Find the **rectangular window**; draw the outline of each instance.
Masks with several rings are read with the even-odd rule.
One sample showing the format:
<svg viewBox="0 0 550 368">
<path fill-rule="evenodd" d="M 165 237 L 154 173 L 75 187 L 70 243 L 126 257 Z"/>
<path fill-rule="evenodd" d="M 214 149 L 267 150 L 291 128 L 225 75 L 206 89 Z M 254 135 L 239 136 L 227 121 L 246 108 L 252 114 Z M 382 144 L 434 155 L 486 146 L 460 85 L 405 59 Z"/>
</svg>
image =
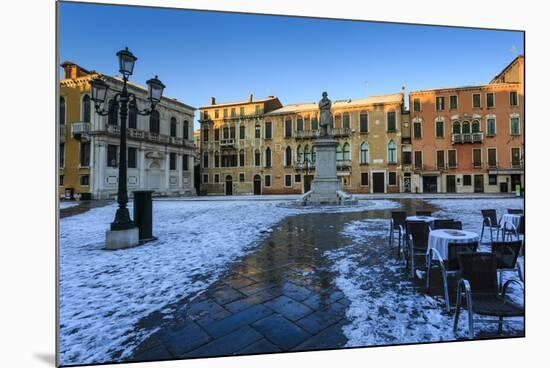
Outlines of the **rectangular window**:
<svg viewBox="0 0 550 368">
<path fill-rule="evenodd" d="M 511 135 L 520 135 L 520 124 L 519 117 L 514 117 L 510 119 L 511 129 Z"/>
<path fill-rule="evenodd" d="M 244 152 L 242 149 L 239 154 L 239 166 L 245 166 L 245 157 Z"/>
<path fill-rule="evenodd" d="M 245 109 L 244 107 L 240 107 L 240 116 L 244 116 L 245 114 Z"/>
<path fill-rule="evenodd" d="M 343 113 L 343 128 L 346 129 L 350 129 L 350 115 L 349 113 L 345 113 L 344 115 Z"/>
<path fill-rule="evenodd" d="M 296 183 L 300 183 L 301 181 L 301 175 L 299 174 L 295 174 L 294 178 L 294 182 Z"/>
<path fill-rule="evenodd" d="M 117 167 L 118 157 L 118 146 L 114 145 L 108 145 L 107 148 L 107 166 L 110 167 Z"/>
<path fill-rule="evenodd" d="M 496 134 L 496 122 L 495 118 L 488 118 L 487 121 L 487 136 L 495 136 Z"/>
<path fill-rule="evenodd" d="M 239 173 L 239 182 L 244 182 L 245 180 L 245 174 L 243 173 Z"/>
<path fill-rule="evenodd" d="M 456 110 L 458 107 L 458 97 L 457 95 L 454 95 L 450 96 L 450 109 L 452 110 Z"/>
<path fill-rule="evenodd" d="M 255 105 L 255 113 L 256 115 L 260 115 L 261 113 L 261 106 L 259 105 Z"/>
<path fill-rule="evenodd" d="M 83 167 L 89 167 L 90 163 L 90 158 L 91 146 L 90 142 L 81 142 L 80 147 L 80 166 Z"/>
<path fill-rule="evenodd" d="M 457 161 L 456 150 L 449 150 L 448 153 L 448 164 L 449 168 L 456 168 L 457 166 Z"/>
<path fill-rule="evenodd" d="M 182 170 L 184 171 L 188 171 L 189 169 L 189 156 L 185 154 L 185 155 L 182 156 Z"/>
<path fill-rule="evenodd" d="M 64 185 L 64 177 L 65 176 L 61 175 L 59 177 L 59 185 L 62 186 Z"/>
<path fill-rule="evenodd" d="M 411 151 L 403 151 L 402 154 L 402 163 L 405 165 L 410 165 L 412 162 L 412 156 Z"/>
<path fill-rule="evenodd" d="M 80 178 L 80 185 L 83 186 L 89 186 L 89 175 L 81 175 Z"/>
<path fill-rule="evenodd" d="M 290 187 L 292 184 L 292 175 L 287 175 L 289 174 L 285 175 L 285 187 Z"/>
<path fill-rule="evenodd" d="M 203 168 L 208 168 L 209 166 L 209 157 L 207 152 L 206 151 L 203 155 Z"/>
<path fill-rule="evenodd" d="M 463 185 L 466 186 L 471 186 L 471 175 L 463 175 Z"/>
<path fill-rule="evenodd" d="M 243 125 L 242 124 L 239 128 L 239 139 L 245 139 L 245 126 Z"/>
<path fill-rule="evenodd" d="M 226 118 L 228 117 L 228 109 L 223 109 L 223 117 Z"/>
<path fill-rule="evenodd" d="M 364 186 L 368 186 L 369 178 L 369 173 L 361 173 L 361 185 Z"/>
<path fill-rule="evenodd" d="M 445 101 L 444 96 L 438 96 L 440 97 L 436 97 L 436 110 L 439 111 L 443 111 L 445 108 Z"/>
<path fill-rule="evenodd" d="M 209 134 L 209 132 L 207 128 L 204 128 L 203 131 L 203 140 L 204 142 L 208 142 Z"/>
<path fill-rule="evenodd" d="M 235 137 L 235 128 L 236 127 L 232 126 L 230 128 L 230 138 L 234 139 Z"/>
<path fill-rule="evenodd" d="M 489 185 L 497 185 L 497 175 L 493 174 L 490 174 L 489 177 Z"/>
<path fill-rule="evenodd" d="M 490 168 L 494 168 L 497 167 L 497 149 L 495 148 L 489 148 L 488 151 L 488 164 Z"/>
<path fill-rule="evenodd" d="M 128 147 L 128 151 L 127 156 L 128 154 L 127 160 L 128 168 L 137 168 L 137 149 L 134 147 Z"/>
<path fill-rule="evenodd" d="M 169 166 L 170 170 L 176 170 L 176 163 L 177 157 L 176 153 L 171 152 L 169 156 Z"/>
<path fill-rule="evenodd" d="M 414 122 L 413 127 L 413 132 L 414 138 L 418 138 L 418 139 L 422 137 L 422 135 L 421 122 Z"/>
<path fill-rule="evenodd" d="M 264 186 L 267 187 L 271 187 L 271 175 L 265 175 L 264 178 Z"/>
<path fill-rule="evenodd" d="M 208 182 L 208 174 L 203 174 L 203 181 L 201 181 L 205 184 L 209 183 Z"/>
<path fill-rule="evenodd" d="M 512 91 L 511 93 L 510 91 L 510 105 L 513 106 L 518 106 L 518 100 L 517 93 L 516 91 Z"/>
<path fill-rule="evenodd" d="M 473 149 L 473 167 L 477 168 L 481 167 L 482 164 L 481 149 Z"/>
<path fill-rule="evenodd" d="M 214 174 L 214 183 L 219 183 L 219 174 Z"/>
<path fill-rule="evenodd" d="M 60 143 L 59 154 L 59 165 L 60 167 L 64 167 L 65 148 L 65 144 L 64 143 Z"/>
<path fill-rule="evenodd" d="M 486 104 L 487 108 L 494 108 L 495 106 L 495 104 L 494 93 L 487 93 L 486 96 Z"/>
<path fill-rule="evenodd" d="M 215 152 L 214 157 L 214 167 L 217 168 L 220 166 L 220 157 L 218 152 Z"/>
<path fill-rule="evenodd" d="M 228 139 L 230 138 L 229 133 L 229 127 L 224 127 L 223 130 L 223 139 Z"/>
<path fill-rule="evenodd" d="M 422 169 L 423 164 L 422 163 L 422 151 L 415 151 L 414 154 L 414 165 L 416 169 Z"/>
<path fill-rule="evenodd" d="M 260 139 L 261 137 L 261 129 L 259 125 L 255 127 L 255 137 L 256 139 Z"/>
<path fill-rule="evenodd" d="M 478 92 L 477 94 L 473 94 L 473 108 L 481 108 L 481 96 Z"/>
<path fill-rule="evenodd" d="M 315 131 L 318 130 L 318 121 L 317 117 L 313 117 L 311 121 L 311 129 Z"/>
<path fill-rule="evenodd" d="M 216 109 L 215 112 L 215 117 L 216 119 L 219 118 L 219 110 Z"/>
<path fill-rule="evenodd" d="M 368 114 L 366 113 L 361 113 L 360 116 L 360 132 L 363 133 L 367 133 L 368 131 Z"/>
<path fill-rule="evenodd" d="M 231 117 L 236 117 L 236 108 L 231 108 Z"/>
<path fill-rule="evenodd" d="M 265 125 L 265 139 L 271 139 L 272 137 L 272 123 L 270 122 L 266 122 Z"/>
<path fill-rule="evenodd" d="M 387 126 L 388 132 L 394 132 L 396 129 L 396 113 L 393 111 L 389 112 L 387 112 Z"/>
<path fill-rule="evenodd" d="M 440 169 L 444 169 L 445 167 L 444 151 L 442 150 L 438 150 L 437 152 L 436 150 L 436 154 L 437 168 Z"/>
<path fill-rule="evenodd" d="M 261 164 L 261 156 L 259 150 L 256 150 L 255 154 L 254 155 L 255 166 L 260 166 Z"/>
<path fill-rule="evenodd" d="M 513 168 L 517 168 L 521 166 L 521 159 L 520 148 L 511 148 L 512 162 L 512 166 Z"/>
<path fill-rule="evenodd" d="M 397 185 L 396 174 L 396 172 L 389 172 L 388 175 L 388 185 L 393 186 Z"/>
<path fill-rule="evenodd" d="M 214 139 L 215 141 L 219 141 L 220 139 L 220 132 L 219 128 L 215 128 L 217 129 L 214 129 Z"/>
<path fill-rule="evenodd" d="M 416 112 L 420 112 L 421 110 L 421 106 L 420 99 L 418 98 L 414 98 L 413 101 L 413 111 Z"/>
<path fill-rule="evenodd" d="M 292 136 L 292 121 L 290 120 L 285 120 L 285 137 L 287 138 Z"/>
<path fill-rule="evenodd" d="M 304 129 L 304 125 L 303 120 L 302 118 L 298 118 L 297 121 L 297 131 L 303 131 Z"/>
<path fill-rule="evenodd" d="M 440 120 L 438 121 L 436 121 L 436 137 L 439 138 L 444 138 L 444 122 Z"/>
</svg>

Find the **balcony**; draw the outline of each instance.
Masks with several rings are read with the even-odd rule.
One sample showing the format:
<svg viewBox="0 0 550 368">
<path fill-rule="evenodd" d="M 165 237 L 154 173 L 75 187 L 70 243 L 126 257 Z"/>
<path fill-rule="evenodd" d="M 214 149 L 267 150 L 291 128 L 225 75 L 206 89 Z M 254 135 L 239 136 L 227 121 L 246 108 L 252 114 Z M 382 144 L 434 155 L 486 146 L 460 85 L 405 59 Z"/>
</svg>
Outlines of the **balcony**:
<svg viewBox="0 0 550 368">
<path fill-rule="evenodd" d="M 179 137 L 174 137 L 157 133 L 131 128 L 127 128 L 127 135 L 128 139 L 132 139 L 145 141 L 163 144 L 168 144 L 178 146 L 184 146 L 188 148 L 194 148 L 193 142 Z M 120 126 L 116 125 L 110 125 L 108 124 L 102 129 L 93 132 L 93 134 L 102 134 L 106 133 L 112 135 L 120 135 Z"/>
<path fill-rule="evenodd" d="M 234 147 L 235 145 L 235 139 L 233 138 L 228 138 L 220 140 L 220 146 L 223 147 Z"/>
<path fill-rule="evenodd" d="M 512 162 L 510 168 L 513 169 L 522 169 L 524 168 L 522 163 L 516 162 Z"/>
<path fill-rule="evenodd" d="M 330 131 L 330 134 L 334 137 L 346 137 L 350 136 L 351 132 L 351 129 L 347 128 L 335 128 Z"/>
<path fill-rule="evenodd" d="M 64 125 L 60 125 L 59 134 L 59 142 L 61 143 L 65 142 L 66 130 L 66 126 Z"/>
<path fill-rule="evenodd" d="M 336 160 L 337 168 L 343 169 L 347 168 L 351 168 L 352 164 L 352 161 L 350 160 Z"/>
<path fill-rule="evenodd" d="M 77 139 L 81 139 L 89 134 L 91 129 L 91 123 L 87 122 L 76 122 L 71 124 L 71 134 L 73 138 Z"/>
<path fill-rule="evenodd" d="M 318 136 L 318 131 L 316 130 L 307 130 L 305 131 L 294 131 L 294 135 L 295 139 L 309 139 L 314 138 Z"/>
<path fill-rule="evenodd" d="M 308 163 L 301 161 L 295 161 L 293 165 L 294 168 L 300 170 L 310 170 L 315 169 L 315 162 L 308 162 Z"/>
<path fill-rule="evenodd" d="M 477 133 L 470 133 L 456 134 L 452 134 L 452 143 L 455 144 L 476 143 L 482 143 L 483 141 L 484 135 L 481 131 Z"/>
</svg>

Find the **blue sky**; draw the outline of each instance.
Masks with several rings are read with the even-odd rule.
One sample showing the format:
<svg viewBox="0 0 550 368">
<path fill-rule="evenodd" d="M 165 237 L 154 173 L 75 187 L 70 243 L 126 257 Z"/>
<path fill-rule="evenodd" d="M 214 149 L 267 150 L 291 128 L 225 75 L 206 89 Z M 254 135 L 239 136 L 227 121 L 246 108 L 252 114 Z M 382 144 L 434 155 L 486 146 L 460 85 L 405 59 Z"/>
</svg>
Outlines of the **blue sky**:
<svg viewBox="0 0 550 368">
<path fill-rule="evenodd" d="M 134 7 L 68 3 L 62 3 L 60 10 L 60 61 L 69 60 L 88 68 L 112 75 L 117 74 L 116 52 L 127 46 L 138 57 L 132 81 L 142 84 L 156 73 L 166 85 L 165 94 L 196 107 L 208 104 L 211 95 L 219 102 L 244 100 L 249 92 L 260 98 L 270 95 L 278 96 L 283 104 L 317 101 L 325 89 L 333 100 L 399 92 L 403 84 L 408 91 L 431 88 L 486 83 L 517 55 L 523 52 L 523 33 L 519 32 L 316 19 Z"/>
</svg>

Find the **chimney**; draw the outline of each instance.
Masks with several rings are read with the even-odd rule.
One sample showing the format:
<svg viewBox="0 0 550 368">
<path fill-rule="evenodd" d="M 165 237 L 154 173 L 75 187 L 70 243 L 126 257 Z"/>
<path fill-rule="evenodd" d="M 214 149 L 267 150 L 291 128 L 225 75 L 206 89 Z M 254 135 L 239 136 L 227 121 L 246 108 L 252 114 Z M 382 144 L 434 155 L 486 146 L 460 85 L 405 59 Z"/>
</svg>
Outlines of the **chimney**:
<svg viewBox="0 0 550 368">
<path fill-rule="evenodd" d="M 211 105 L 215 105 L 216 103 L 215 97 L 211 97 L 211 102 L 210 103 Z"/>
<path fill-rule="evenodd" d="M 250 93 L 248 95 L 248 102 L 252 102 L 253 100 L 253 95 L 254 94 Z"/>
</svg>

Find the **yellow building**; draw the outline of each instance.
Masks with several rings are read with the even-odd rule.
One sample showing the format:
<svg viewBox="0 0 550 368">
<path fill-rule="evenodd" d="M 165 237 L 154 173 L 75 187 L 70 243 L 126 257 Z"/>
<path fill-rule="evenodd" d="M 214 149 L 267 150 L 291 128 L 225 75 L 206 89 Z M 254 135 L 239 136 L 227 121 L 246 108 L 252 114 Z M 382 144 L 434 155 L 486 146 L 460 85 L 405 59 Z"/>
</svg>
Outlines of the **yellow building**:
<svg viewBox="0 0 550 368">
<path fill-rule="evenodd" d="M 118 162 L 120 134 L 118 110 L 114 110 L 109 116 L 101 116 L 96 113 L 90 97 L 90 81 L 95 78 L 100 78 L 110 85 L 109 104 L 116 90 L 121 90 L 123 83 L 121 79 L 85 69 L 68 61 L 63 63 L 64 76 L 60 81 L 59 124 L 59 195 L 67 197 L 75 196 L 84 199 L 114 198 L 117 192 L 118 180 Z M 193 130 L 194 108 L 172 98 L 163 97 L 151 116 L 143 116 L 130 112 L 127 123 L 128 149 L 128 189 L 130 197 L 133 190 L 153 190 L 155 195 L 191 195 L 195 193 L 193 184 L 194 156 Z M 146 88 L 129 82 L 128 91 L 136 95 L 138 106 L 148 106 Z"/>
</svg>

